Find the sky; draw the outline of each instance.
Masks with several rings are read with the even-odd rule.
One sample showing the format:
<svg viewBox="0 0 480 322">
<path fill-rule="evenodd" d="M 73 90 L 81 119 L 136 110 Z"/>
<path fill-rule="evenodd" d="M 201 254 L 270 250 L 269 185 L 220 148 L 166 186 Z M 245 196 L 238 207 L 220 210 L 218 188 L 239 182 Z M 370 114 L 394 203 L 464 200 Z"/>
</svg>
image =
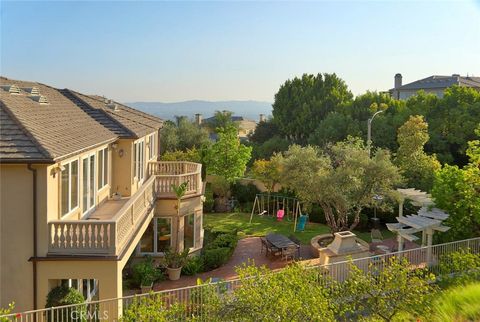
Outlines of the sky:
<svg viewBox="0 0 480 322">
<path fill-rule="evenodd" d="M 480 0 L 459 1 L 400 1 L 236 2 L 229 1 L 217 2 L 105 2 L 101 1 L 75 2 L 22 2 L 0 1 L 0 73 L 8 78 L 36 81 L 61 88 L 70 88 L 84 93 L 104 95 L 122 102 L 149 101 L 171 102 L 195 99 L 208 100 L 258 100 L 272 102 L 279 87 L 288 79 L 307 73 L 335 73 L 344 80 L 355 95 L 371 90 L 387 90 L 392 87 L 394 73 L 402 73 L 404 83 L 433 75 L 465 74 L 480 76 Z"/>
</svg>

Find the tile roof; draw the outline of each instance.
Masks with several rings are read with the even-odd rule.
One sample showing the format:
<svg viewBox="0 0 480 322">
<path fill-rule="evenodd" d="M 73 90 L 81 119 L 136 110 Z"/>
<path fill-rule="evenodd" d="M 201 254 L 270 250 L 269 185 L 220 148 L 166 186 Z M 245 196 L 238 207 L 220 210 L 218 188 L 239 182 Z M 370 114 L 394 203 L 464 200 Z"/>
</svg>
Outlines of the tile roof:
<svg viewBox="0 0 480 322">
<path fill-rule="evenodd" d="M 394 89 L 395 90 L 416 90 L 427 89 L 442 88 L 446 88 L 450 87 L 454 85 L 465 86 L 471 87 L 480 88 L 480 77 L 468 77 L 454 75 L 450 76 L 441 76 L 435 75 L 413 82 L 409 83 Z"/>
<path fill-rule="evenodd" d="M 117 102 L 111 101 L 110 105 L 107 104 L 104 97 L 93 95 L 85 95 L 77 92 L 69 91 L 77 100 L 84 102 L 87 108 L 83 109 L 90 115 L 94 112 L 107 118 L 108 120 L 105 125 L 115 132 L 121 137 L 126 138 L 136 138 L 141 137 L 158 130 L 162 127 L 163 121 L 159 118 L 137 110 Z M 101 119 L 97 120 L 102 123 Z"/>
<path fill-rule="evenodd" d="M 115 111 L 106 105 L 104 99 L 97 96 L 89 96 L 77 93 L 70 90 L 60 90 L 40 83 L 14 80 L 0 76 L 0 162 L 55 162 L 96 146 L 112 142 L 119 138 L 135 138 L 152 132 L 159 129 L 162 124 L 162 120 L 117 103 L 118 107 Z"/>
</svg>

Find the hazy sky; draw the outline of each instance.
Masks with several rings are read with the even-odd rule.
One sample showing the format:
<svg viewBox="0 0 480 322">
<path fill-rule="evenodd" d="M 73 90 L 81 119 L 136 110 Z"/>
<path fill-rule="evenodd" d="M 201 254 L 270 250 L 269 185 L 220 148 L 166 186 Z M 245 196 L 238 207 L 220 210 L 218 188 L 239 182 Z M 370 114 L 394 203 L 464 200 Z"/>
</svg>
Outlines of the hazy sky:
<svg viewBox="0 0 480 322">
<path fill-rule="evenodd" d="M 1 2 L 1 74 L 14 79 L 34 80 L 62 88 L 66 87 L 87 93 L 100 94 L 125 102 L 138 101 L 160 101 L 246 99 L 271 101 L 278 88 L 286 79 L 306 73 L 334 72 L 346 81 L 355 95 L 368 90 L 385 90 L 393 87 L 393 75 L 398 72 L 403 74 L 404 83 L 435 74 L 448 75 L 455 73 L 480 75 L 480 0 L 467 1 L 441 2 L 360 1 L 350 2 L 59 2 Z"/>
</svg>

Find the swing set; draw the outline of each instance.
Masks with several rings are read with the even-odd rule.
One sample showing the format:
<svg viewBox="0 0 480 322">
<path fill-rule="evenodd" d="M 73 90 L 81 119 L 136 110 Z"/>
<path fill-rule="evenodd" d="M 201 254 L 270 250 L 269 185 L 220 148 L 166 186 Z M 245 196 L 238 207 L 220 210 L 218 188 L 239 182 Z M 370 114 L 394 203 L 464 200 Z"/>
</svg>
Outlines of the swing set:
<svg viewBox="0 0 480 322">
<path fill-rule="evenodd" d="M 277 216 L 277 220 L 281 221 L 285 215 L 289 222 L 290 221 L 294 220 L 294 233 L 297 229 L 297 222 L 298 218 L 302 216 L 301 207 L 300 201 L 296 198 L 279 195 L 265 194 L 256 194 L 255 200 L 253 206 L 250 218 L 250 223 L 252 222 L 253 216 L 256 209 L 258 215 Z"/>
</svg>

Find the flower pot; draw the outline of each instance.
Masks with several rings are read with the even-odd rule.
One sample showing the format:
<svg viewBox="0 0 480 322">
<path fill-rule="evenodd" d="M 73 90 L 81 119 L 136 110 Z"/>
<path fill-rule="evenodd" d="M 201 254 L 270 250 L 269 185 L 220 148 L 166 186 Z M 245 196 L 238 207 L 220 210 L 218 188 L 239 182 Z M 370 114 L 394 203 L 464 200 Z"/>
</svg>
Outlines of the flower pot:
<svg viewBox="0 0 480 322">
<path fill-rule="evenodd" d="M 152 289 L 153 285 L 153 281 L 150 285 L 141 285 L 141 291 L 142 295 L 144 293 L 149 293 Z"/>
<path fill-rule="evenodd" d="M 112 199 L 116 201 L 121 200 L 122 196 L 120 193 L 115 193 L 112 195 Z"/>
<path fill-rule="evenodd" d="M 174 280 L 178 280 L 180 277 L 182 268 L 168 268 L 167 266 L 167 272 L 169 279 L 173 281 Z"/>
</svg>

